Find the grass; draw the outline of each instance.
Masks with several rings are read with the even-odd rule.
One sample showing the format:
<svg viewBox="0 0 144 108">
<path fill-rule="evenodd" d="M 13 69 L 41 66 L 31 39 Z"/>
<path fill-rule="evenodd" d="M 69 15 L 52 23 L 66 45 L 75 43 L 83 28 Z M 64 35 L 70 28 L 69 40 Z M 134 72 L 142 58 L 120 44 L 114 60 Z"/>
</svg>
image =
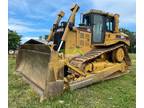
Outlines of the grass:
<svg viewBox="0 0 144 108">
<path fill-rule="evenodd" d="M 41 104 L 39 101 L 39 96 L 31 89 L 29 85 L 24 82 L 20 77 L 15 74 L 15 59 L 13 58 L 9 58 L 9 70 L 8 74 L 9 78 L 8 83 L 9 81 L 9 92 L 8 90 L 9 95 L 8 98 L 9 108 L 135 108 L 136 98 L 136 59 L 135 54 L 130 54 L 131 59 L 132 61 L 131 72 L 128 74 L 118 78 L 111 80 L 106 81 L 86 87 L 82 89 L 80 89 L 73 91 L 74 92 L 70 91 L 65 92 L 62 96 L 57 97 L 53 99 L 43 101 Z"/>
</svg>

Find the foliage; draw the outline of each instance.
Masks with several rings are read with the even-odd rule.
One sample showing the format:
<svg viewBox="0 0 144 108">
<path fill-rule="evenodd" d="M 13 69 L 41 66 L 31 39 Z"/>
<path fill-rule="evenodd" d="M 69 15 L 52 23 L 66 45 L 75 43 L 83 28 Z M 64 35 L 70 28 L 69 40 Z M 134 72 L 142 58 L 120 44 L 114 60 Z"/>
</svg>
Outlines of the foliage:
<svg viewBox="0 0 144 108">
<path fill-rule="evenodd" d="M 22 36 L 18 35 L 19 34 L 15 31 L 9 30 L 8 28 L 8 50 L 16 50 L 19 45 L 20 45 L 21 37 Z"/>
<path fill-rule="evenodd" d="M 45 35 L 44 38 L 46 41 L 48 39 L 48 35 Z"/>
<path fill-rule="evenodd" d="M 41 40 L 45 39 L 43 40 L 47 40 L 48 36 L 49 35 L 45 35 L 43 36 L 39 36 L 39 39 Z"/>
<path fill-rule="evenodd" d="M 41 36 L 39 36 L 39 40 L 42 40 L 44 38 Z"/>
<path fill-rule="evenodd" d="M 23 81 L 21 77 L 15 74 L 15 59 L 13 58 L 9 58 L 8 77 L 9 75 L 8 83 L 9 87 L 8 96 L 8 100 L 9 108 L 135 108 L 136 100 L 136 67 L 135 54 L 130 54 L 130 55 L 132 62 L 131 70 L 129 74 L 122 76 L 121 77 L 106 81 L 96 84 L 80 89 L 78 89 L 74 91 L 67 91 L 61 96 L 59 96 L 53 99 L 43 101 L 41 104 L 39 101 L 39 97 L 28 84 Z"/>
<path fill-rule="evenodd" d="M 119 30 L 126 34 L 130 37 L 130 45 L 129 49 L 128 49 L 130 53 L 136 53 L 136 33 L 134 32 L 132 32 L 126 29 L 122 28 Z"/>
</svg>

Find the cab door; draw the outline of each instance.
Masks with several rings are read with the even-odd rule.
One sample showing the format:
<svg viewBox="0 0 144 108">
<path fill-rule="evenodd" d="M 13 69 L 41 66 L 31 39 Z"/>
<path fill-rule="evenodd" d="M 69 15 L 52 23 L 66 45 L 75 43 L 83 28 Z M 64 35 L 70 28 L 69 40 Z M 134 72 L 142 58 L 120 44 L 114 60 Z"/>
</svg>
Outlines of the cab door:
<svg viewBox="0 0 144 108">
<path fill-rule="evenodd" d="M 104 39 L 104 17 L 101 15 L 95 14 L 93 17 L 93 23 L 92 32 L 93 30 L 92 35 L 93 35 L 92 38 L 92 42 L 95 44 L 99 43 L 103 43 Z"/>
</svg>

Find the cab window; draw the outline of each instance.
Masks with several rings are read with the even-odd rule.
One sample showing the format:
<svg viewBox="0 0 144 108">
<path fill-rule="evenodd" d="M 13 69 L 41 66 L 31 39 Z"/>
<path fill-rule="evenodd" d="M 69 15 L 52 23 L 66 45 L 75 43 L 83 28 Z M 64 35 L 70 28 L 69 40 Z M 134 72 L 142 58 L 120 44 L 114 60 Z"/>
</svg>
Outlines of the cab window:
<svg viewBox="0 0 144 108">
<path fill-rule="evenodd" d="M 114 19 L 112 18 L 106 18 L 106 31 L 109 32 L 113 32 L 114 30 Z"/>
<path fill-rule="evenodd" d="M 83 24 L 87 26 L 90 26 L 90 16 L 88 15 L 84 15 L 83 18 Z"/>
</svg>

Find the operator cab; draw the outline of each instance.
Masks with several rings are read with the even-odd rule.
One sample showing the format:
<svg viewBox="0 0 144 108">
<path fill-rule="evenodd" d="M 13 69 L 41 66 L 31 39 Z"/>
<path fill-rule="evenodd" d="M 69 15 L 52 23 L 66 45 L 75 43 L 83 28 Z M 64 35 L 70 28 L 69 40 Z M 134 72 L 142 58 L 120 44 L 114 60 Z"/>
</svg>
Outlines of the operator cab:
<svg viewBox="0 0 144 108">
<path fill-rule="evenodd" d="M 81 22 L 80 27 L 85 27 L 90 28 L 92 35 L 92 44 L 97 44 L 101 43 L 100 44 L 104 43 L 105 33 L 106 32 L 114 32 L 115 30 L 115 26 L 114 15 L 112 14 L 106 13 L 102 11 L 98 10 L 91 10 L 83 14 Z"/>
</svg>

